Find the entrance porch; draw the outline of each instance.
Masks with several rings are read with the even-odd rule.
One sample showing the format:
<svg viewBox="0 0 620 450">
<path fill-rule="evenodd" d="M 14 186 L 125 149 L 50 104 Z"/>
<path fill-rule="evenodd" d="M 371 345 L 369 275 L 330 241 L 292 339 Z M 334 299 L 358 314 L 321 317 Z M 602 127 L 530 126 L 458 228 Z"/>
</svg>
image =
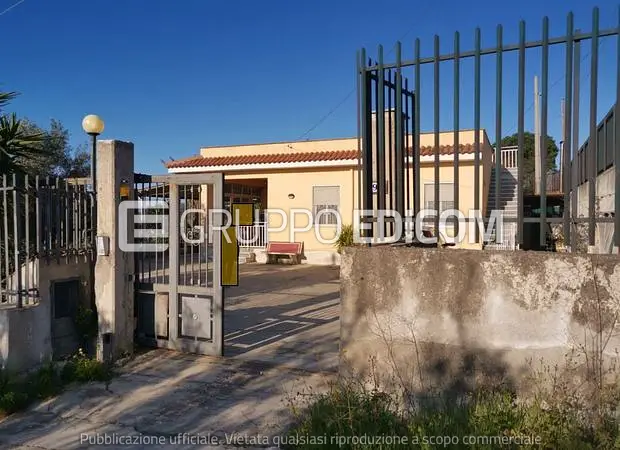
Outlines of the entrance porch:
<svg viewBox="0 0 620 450">
<path fill-rule="evenodd" d="M 242 248 L 255 249 L 261 249 L 266 247 L 268 242 L 267 223 L 264 211 L 268 208 L 267 204 L 268 192 L 267 193 L 268 185 L 266 178 L 258 178 L 254 179 L 246 179 L 225 181 L 224 188 L 224 207 L 231 212 L 231 205 L 235 203 L 252 203 L 254 206 L 254 213 L 255 221 L 253 225 L 236 225 L 239 246 Z"/>
</svg>

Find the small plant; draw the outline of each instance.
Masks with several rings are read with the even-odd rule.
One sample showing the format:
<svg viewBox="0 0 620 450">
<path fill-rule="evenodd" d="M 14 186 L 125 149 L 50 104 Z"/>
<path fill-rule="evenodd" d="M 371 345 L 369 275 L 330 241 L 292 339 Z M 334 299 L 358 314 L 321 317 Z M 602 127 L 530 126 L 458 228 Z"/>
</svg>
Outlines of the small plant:
<svg viewBox="0 0 620 450">
<path fill-rule="evenodd" d="M 24 409 L 34 401 L 47 399 L 60 394 L 65 386 L 75 382 L 82 383 L 94 381 L 102 381 L 108 384 L 113 374 L 108 366 L 90 358 L 80 349 L 76 355 L 62 365 L 54 362 L 49 362 L 37 370 L 25 375 L 10 374 L 5 370 L 0 370 L 0 417 L 14 413 Z"/>
<path fill-rule="evenodd" d="M 91 344 L 98 334 L 98 317 L 95 310 L 79 305 L 77 309 L 74 321 L 75 327 L 81 341 L 82 347 L 90 348 Z"/>
<path fill-rule="evenodd" d="M 62 378 L 65 383 L 80 382 L 102 381 L 106 382 L 110 380 L 112 373 L 109 367 L 103 363 L 94 359 L 89 358 L 81 347 L 76 354 L 68 361 L 67 361 L 62 371 Z"/>
<path fill-rule="evenodd" d="M 354 245 L 354 236 L 353 231 L 354 233 L 353 226 L 350 224 L 346 225 L 343 225 L 340 233 L 336 242 L 336 246 L 338 253 L 342 253 L 342 251 L 345 247 L 349 247 Z"/>
</svg>

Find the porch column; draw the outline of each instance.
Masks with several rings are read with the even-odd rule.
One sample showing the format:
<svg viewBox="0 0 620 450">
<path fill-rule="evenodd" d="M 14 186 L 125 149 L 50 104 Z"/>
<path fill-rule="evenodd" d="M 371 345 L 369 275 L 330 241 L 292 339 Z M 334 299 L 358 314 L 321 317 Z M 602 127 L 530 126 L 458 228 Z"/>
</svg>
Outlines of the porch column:
<svg viewBox="0 0 620 450">
<path fill-rule="evenodd" d="M 124 354 L 131 353 L 133 349 L 134 329 L 134 253 L 121 251 L 119 247 L 120 238 L 132 242 L 133 230 L 133 217 L 128 217 L 126 230 L 119 229 L 120 220 L 119 207 L 121 200 L 121 184 L 129 187 L 129 199 L 133 198 L 134 148 L 133 143 L 110 140 L 103 140 L 98 143 L 96 168 L 97 172 L 97 256 L 94 281 L 99 330 L 97 350 L 97 358 L 101 361 L 113 360 Z M 103 242 L 107 242 L 107 250 L 99 245 Z"/>
</svg>

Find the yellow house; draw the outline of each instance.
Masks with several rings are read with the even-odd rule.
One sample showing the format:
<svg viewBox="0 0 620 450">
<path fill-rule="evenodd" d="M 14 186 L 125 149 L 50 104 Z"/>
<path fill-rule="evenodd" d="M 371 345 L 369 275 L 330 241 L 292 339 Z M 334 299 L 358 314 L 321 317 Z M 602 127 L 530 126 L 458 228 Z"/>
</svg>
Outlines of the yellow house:
<svg viewBox="0 0 620 450">
<path fill-rule="evenodd" d="M 201 148 L 199 155 L 169 162 L 167 168 L 169 173 L 198 173 L 223 172 L 225 177 L 224 198 L 225 206 L 238 202 L 253 202 L 257 210 L 269 212 L 265 215 L 268 223 L 258 223 L 253 226 L 240 227 L 239 235 L 253 235 L 252 243 L 243 245 L 256 249 L 259 256 L 267 241 L 303 242 L 304 251 L 303 262 L 314 264 L 328 264 L 339 263 L 334 243 L 338 227 L 332 215 L 318 213 L 323 209 L 338 210 L 342 224 L 353 224 L 354 210 L 361 209 L 358 190 L 360 169 L 358 139 L 354 138 L 315 140 Z M 474 206 L 474 130 L 466 130 L 459 133 L 459 209 L 466 215 Z M 420 134 L 420 199 L 423 206 L 433 201 L 434 165 L 434 133 Z M 441 202 L 453 202 L 454 161 L 453 132 L 442 132 L 440 136 L 440 164 Z M 492 165 L 492 148 L 485 131 L 480 130 L 480 206 L 486 211 Z M 414 177 L 412 164 L 409 168 L 409 176 Z M 410 194 L 413 199 L 413 185 Z"/>
</svg>

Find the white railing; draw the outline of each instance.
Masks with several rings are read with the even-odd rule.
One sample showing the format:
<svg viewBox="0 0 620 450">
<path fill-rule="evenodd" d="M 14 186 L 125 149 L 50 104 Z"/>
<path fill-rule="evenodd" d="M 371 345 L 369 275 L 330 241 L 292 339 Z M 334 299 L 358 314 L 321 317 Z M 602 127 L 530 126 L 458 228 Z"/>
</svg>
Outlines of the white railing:
<svg viewBox="0 0 620 450">
<path fill-rule="evenodd" d="M 500 158 L 501 165 L 506 168 L 518 168 L 518 161 L 517 157 L 518 153 L 518 147 L 510 147 L 508 148 L 502 148 Z"/>
<path fill-rule="evenodd" d="M 267 223 L 265 222 L 259 222 L 252 225 L 237 225 L 236 227 L 237 239 L 240 247 L 245 248 L 266 248 L 268 240 Z"/>
<path fill-rule="evenodd" d="M 516 233 L 517 229 L 516 227 L 516 223 L 504 223 L 502 229 L 502 242 L 492 242 L 484 246 L 486 249 L 495 250 L 517 250 Z"/>
</svg>

